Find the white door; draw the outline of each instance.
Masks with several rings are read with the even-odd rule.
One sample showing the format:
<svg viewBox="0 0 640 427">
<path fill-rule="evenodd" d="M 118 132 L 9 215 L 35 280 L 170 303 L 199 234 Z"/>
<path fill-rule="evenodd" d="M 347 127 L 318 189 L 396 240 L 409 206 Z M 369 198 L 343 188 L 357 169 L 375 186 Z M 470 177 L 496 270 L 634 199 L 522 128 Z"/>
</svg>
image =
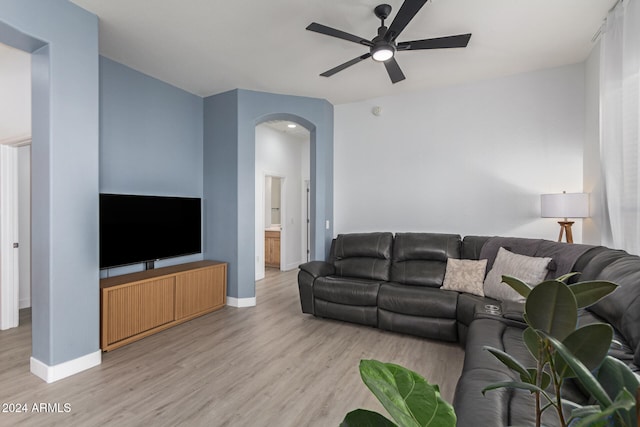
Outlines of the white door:
<svg viewBox="0 0 640 427">
<path fill-rule="evenodd" d="M 0 330 L 17 327 L 19 323 L 19 267 L 18 244 L 18 152 L 16 147 L 0 145 Z"/>
<path fill-rule="evenodd" d="M 310 261 L 310 231 L 311 222 L 310 215 L 311 211 L 310 198 L 310 180 L 303 180 L 303 201 L 304 199 L 303 219 L 302 223 L 305 224 L 305 230 L 303 234 L 303 242 L 302 246 L 304 251 L 302 259 L 306 262 Z"/>
</svg>

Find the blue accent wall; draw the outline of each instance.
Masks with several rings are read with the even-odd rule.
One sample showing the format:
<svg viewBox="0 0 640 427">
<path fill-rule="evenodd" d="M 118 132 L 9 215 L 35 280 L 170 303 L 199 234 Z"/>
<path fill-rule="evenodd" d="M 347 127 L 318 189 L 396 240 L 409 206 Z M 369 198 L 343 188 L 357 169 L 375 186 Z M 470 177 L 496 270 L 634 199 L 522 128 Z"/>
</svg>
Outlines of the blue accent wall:
<svg viewBox="0 0 640 427">
<path fill-rule="evenodd" d="M 109 193 L 192 197 L 203 197 L 203 98 L 192 94 L 104 57 L 100 57 L 100 192 Z M 156 268 L 204 259 L 202 253 L 156 261 Z M 101 271 L 101 277 L 124 274 L 144 270 L 143 263 Z"/>
<path fill-rule="evenodd" d="M 203 99 L 104 57 L 100 57 L 100 192 L 195 197 L 202 197 L 203 179 L 202 153 L 203 149 Z"/>
<path fill-rule="evenodd" d="M 284 119 L 296 121 L 307 128 L 311 135 L 312 259 L 324 259 L 328 252 L 333 232 L 333 107 L 327 100 L 266 93 L 239 89 L 206 98 L 204 108 L 205 125 L 204 138 L 204 191 L 205 203 L 211 216 L 207 217 L 205 233 L 205 258 L 219 259 L 229 263 L 228 284 L 228 295 L 237 298 L 255 298 L 255 205 L 255 125 L 268 120 Z M 325 221 L 329 221 L 330 227 L 325 229 Z"/>
<path fill-rule="evenodd" d="M 0 8 L 0 41 L 32 53 L 32 334 L 32 356 L 49 367 L 99 351 L 98 207 L 99 103 L 98 96 L 98 17 L 64 0 L 2 0 Z"/>
</svg>

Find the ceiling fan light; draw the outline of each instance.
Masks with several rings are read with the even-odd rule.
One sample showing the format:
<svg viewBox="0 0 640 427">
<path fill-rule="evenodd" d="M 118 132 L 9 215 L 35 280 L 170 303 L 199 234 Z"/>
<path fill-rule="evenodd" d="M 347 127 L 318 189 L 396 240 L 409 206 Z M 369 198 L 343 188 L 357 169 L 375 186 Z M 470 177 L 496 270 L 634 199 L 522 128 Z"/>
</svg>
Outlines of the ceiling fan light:
<svg viewBox="0 0 640 427">
<path fill-rule="evenodd" d="M 372 50 L 372 56 L 373 60 L 380 62 L 386 61 L 392 58 L 394 54 L 394 50 L 392 46 L 388 45 L 381 45 L 375 46 Z"/>
</svg>

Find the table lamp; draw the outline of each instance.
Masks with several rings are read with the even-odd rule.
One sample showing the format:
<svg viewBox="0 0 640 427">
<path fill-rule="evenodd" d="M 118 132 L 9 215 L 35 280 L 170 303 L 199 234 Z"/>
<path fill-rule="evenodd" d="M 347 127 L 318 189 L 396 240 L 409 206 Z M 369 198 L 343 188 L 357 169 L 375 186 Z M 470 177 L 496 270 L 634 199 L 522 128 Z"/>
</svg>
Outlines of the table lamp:
<svg viewBox="0 0 640 427">
<path fill-rule="evenodd" d="M 558 240 L 562 242 L 563 234 L 566 234 L 567 243 L 573 243 L 573 239 L 571 227 L 575 221 L 569 221 L 568 218 L 585 218 L 589 217 L 589 193 L 568 193 L 564 192 L 559 194 L 541 194 L 541 217 L 546 218 L 564 218 L 559 223 L 561 228 Z"/>
</svg>

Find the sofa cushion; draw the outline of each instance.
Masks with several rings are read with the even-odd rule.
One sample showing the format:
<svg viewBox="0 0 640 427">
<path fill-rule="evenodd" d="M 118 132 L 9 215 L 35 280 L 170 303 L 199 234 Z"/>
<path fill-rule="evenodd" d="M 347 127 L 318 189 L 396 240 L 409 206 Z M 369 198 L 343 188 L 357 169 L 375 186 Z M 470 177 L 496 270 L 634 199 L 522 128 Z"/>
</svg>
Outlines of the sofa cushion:
<svg viewBox="0 0 640 427">
<path fill-rule="evenodd" d="M 500 248 L 504 248 L 513 253 L 533 257 L 548 258 L 552 258 L 548 266 L 545 279 L 552 279 L 574 271 L 574 267 L 580 258 L 596 247 L 590 245 L 574 244 L 570 244 L 539 239 L 508 237 L 493 237 L 488 239 L 481 249 L 479 259 L 488 259 L 487 268 L 490 271 Z"/>
<path fill-rule="evenodd" d="M 610 264 L 598 275 L 598 279 L 611 281 L 619 285 L 615 291 L 588 309 L 610 323 L 615 329 L 619 331 L 632 348 L 636 348 L 640 343 L 640 258 L 633 255 L 626 255 Z"/>
<path fill-rule="evenodd" d="M 548 257 L 553 259 L 549 264 L 546 279 L 553 279 L 575 271 L 574 266 L 581 257 L 595 247 L 590 245 L 578 244 L 572 244 L 543 240 L 540 244 L 534 256 L 537 257 Z"/>
<path fill-rule="evenodd" d="M 355 233 L 339 235 L 335 240 L 334 253 L 334 257 L 335 274 L 338 276 L 359 278 L 382 281 L 388 281 L 393 242 L 393 237 L 392 233 Z"/>
<path fill-rule="evenodd" d="M 545 279 L 547 272 L 547 267 L 552 258 L 539 258 L 526 256 L 512 253 L 504 248 L 500 248 L 492 268 L 486 276 L 484 284 L 484 292 L 486 296 L 503 301 L 507 300 L 511 301 L 524 302 L 525 298 L 518 293 L 505 283 L 502 283 L 502 276 L 506 275 L 515 277 L 531 285 L 536 285 Z"/>
<path fill-rule="evenodd" d="M 479 259 L 488 259 L 487 266 L 488 271 L 491 270 L 501 248 L 506 249 L 511 252 L 517 254 L 533 257 L 538 249 L 543 240 L 541 239 L 518 238 L 508 237 L 492 237 L 486 241 L 481 250 Z"/>
<path fill-rule="evenodd" d="M 432 233 L 397 233 L 393 247 L 393 260 L 391 268 L 391 281 L 404 284 L 435 287 L 441 287 L 445 274 L 447 258 L 460 258 L 460 248 L 461 240 L 460 235 Z"/>
<path fill-rule="evenodd" d="M 313 290 L 315 298 L 336 303 L 357 306 L 376 306 L 380 282 L 361 279 L 354 279 L 329 276 L 316 279 Z"/>
<path fill-rule="evenodd" d="M 456 342 L 458 340 L 456 319 L 447 319 L 432 317 L 423 317 L 397 313 L 378 308 L 378 328 L 394 332 L 404 333 L 442 341 Z"/>
<path fill-rule="evenodd" d="M 380 290 L 378 296 L 378 307 L 393 312 L 416 316 L 449 319 L 455 319 L 458 294 L 455 292 L 419 286 L 404 285 L 393 283 L 385 283 L 380 286 Z"/>
<path fill-rule="evenodd" d="M 475 426 L 528 425 L 525 420 L 516 420 L 509 418 L 512 409 L 511 400 L 515 390 L 503 389 L 489 391 L 483 397 L 481 390 L 485 387 L 496 382 L 511 381 L 518 379 L 515 373 L 500 362 L 490 353 L 483 348 L 487 345 L 508 352 L 526 365 L 532 365 L 533 359 L 521 340 L 522 329 L 510 325 L 497 319 L 490 319 L 480 318 L 472 322 L 468 332 L 465 348 L 465 356 L 462 374 L 457 384 L 453 403 L 458 419 L 457 426 Z"/>
<path fill-rule="evenodd" d="M 604 250 L 594 251 L 595 255 L 591 256 L 592 252 L 590 251 L 584 254 L 583 257 L 589 257 L 589 262 L 583 265 L 582 256 L 576 264 L 576 266 L 584 267 L 576 271 L 581 272 L 580 281 L 598 280 L 603 270 L 614 262 L 629 255 L 625 251 L 606 248 Z"/>
<path fill-rule="evenodd" d="M 507 368 L 490 353 L 484 349 L 485 345 L 507 352 L 525 365 L 535 366 L 535 362 L 522 340 L 522 334 L 526 325 L 522 324 L 517 326 L 513 323 L 504 321 L 497 317 L 490 318 L 478 318 L 471 323 L 465 349 L 465 357 L 463 371 L 474 369 L 487 369 L 506 373 L 513 376 L 517 375 Z"/>
<path fill-rule="evenodd" d="M 480 259 L 480 255 L 483 245 L 492 237 L 486 236 L 465 236 L 462 241 L 461 246 L 461 258 L 465 259 L 469 259 L 476 260 Z"/>
<path fill-rule="evenodd" d="M 472 294 L 480 296 L 484 296 L 483 287 L 484 278 L 486 273 L 487 260 L 473 260 L 449 258 L 446 265 L 446 270 L 443 282 L 442 289 L 451 290 Z"/>
<path fill-rule="evenodd" d="M 511 425 L 509 417 L 509 406 L 512 390 L 506 388 L 489 391 L 483 396 L 482 391 L 487 385 L 497 382 L 505 382 L 514 380 L 508 373 L 478 369 L 468 372 L 464 371 L 457 383 L 453 403 L 457 419 L 457 426 L 463 427 L 488 426 L 507 426 Z"/>
<path fill-rule="evenodd" d="M 378 323 L 377 308 L 370 306 L 358 306 L 339 304 L 322 300 L 315 300 L 315 314 L 318 316 L 354 323 L 376 327 Z"/>
</svg>

